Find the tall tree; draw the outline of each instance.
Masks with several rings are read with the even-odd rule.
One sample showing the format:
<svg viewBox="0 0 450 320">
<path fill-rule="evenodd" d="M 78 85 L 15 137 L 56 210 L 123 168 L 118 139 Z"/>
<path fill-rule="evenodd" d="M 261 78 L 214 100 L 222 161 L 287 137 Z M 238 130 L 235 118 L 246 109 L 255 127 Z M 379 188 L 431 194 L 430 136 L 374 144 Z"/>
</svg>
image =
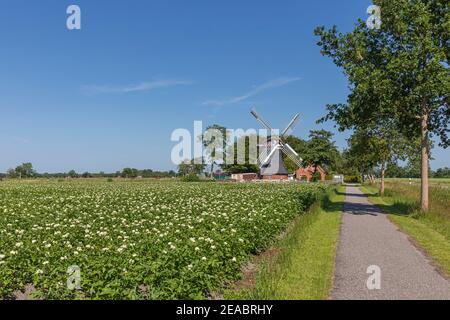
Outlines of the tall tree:
<svg viewBox="0 0 450 320">
<path fill-rule="evenodd" d="M 230 174 L 245 173 L 259 173 L 260 170 L 257 164 L 252 162 L 250 154 L 255 151 L 255 150 L 251 150 L 251 139 L 257 140 L 258 137 L 246 135 L 238 138 L 238 140 L 233 142 L 227 149 L 227 158 L 232 158 L 231 155 L 233 156 L 233 163 L 226 163 L 223 167 L 224 171 Z M 243 150 L 240 150 L 239 145 L 243 145 L 244 146 Z M 256 147 L 256 153 L 259 151 L 257 145 Z M 243 161 L 238 161 L 241 157 Z M 246 154 L 238 154 L 243 152 Z"/>
<path fill-rule="evenodd" d="M 374 181 L 374 169 L 378 162 L 375 156 L 375 152 L 371 149 L 372 143 L 370 143 L 367 133 L 361 130 L 356 130 L 348 140 L 348 149 L 344 152 L 344 156 L 347 168 L 355 168 L 359 174 L 364 179 L 367 175 L 372 183 Z"/>
<path fill-rule="evenodd" d="M 342 129 L 363 127 L 383 119 L 392 119 L 397 129 L 409 137 L 421 137 L 421 206 L 424 211 L 428 210 L 428 176 L 430 152 L 430 135 L 439 136 L 441 146 L 446 148 L 450 145 L 449 134 L 450 111 L 449 107 L 450 95 L 449 45 L 450 33 L 450 2 L 446 0 L 374 0 L 374 4 L 380 6 L 382 23 L 380 30 L 370 30 L 363 21 L 359 20 L 354 30 L 346 34 L 338 34 L 336 26 L 326 31 L 324 27 L 317 28 L 315 32 L 320 38 L 319 44 L 322 48 L 322 54 L 331 57 L 336 65 L 342 68 L 350 83 L 350 94 L 346 103 L 329 105 L 326 119 L 334 119 Z"/>
<path fill-rule="evenodd" d="M 380 176 L 381 180 L 379 193 L 384 196 L 385 186 L 385 175 L 388 164 L 395 163 L 399 160 L 405 160 L 419 149 L 420 143 L 417 139 L 408 139 L 402 134 L 397 131 L 388 124 L 384 123 L 374 128 L 360 128 L 355 132 L 349 140 L 349 153 L 353 162 L 359 166 L 363 170 L 362 174 L 373 172 L 376 165 L 380 168 Z"/>
<path fill-rule="evenodd" d="M 202 143 L 204 147 L 207 160 L 209 164 L 210 168 L 210 176 L 213 177 L 214 167 L 216 165 L 223 165 L 224 155 L 226 151 L 227 143 L 227 129 L 219 124 L 214 124 L 206 128 L 205 133 L 198 138 Z"/>
</svg>

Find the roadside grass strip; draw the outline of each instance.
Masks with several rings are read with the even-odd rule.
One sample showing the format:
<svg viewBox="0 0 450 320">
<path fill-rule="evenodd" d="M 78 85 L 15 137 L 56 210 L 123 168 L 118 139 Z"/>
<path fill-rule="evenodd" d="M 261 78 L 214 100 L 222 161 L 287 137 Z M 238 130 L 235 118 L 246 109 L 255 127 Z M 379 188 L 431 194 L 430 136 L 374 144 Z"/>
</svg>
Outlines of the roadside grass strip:
<svg viewBox="0 0 450 320">
<path fill-rule="evenodd" d="M 337 242 L 339 235 L 345 188 L 340 186 L 337 193 L 335 188 L 328 193 L 326 197 L 312 206 L 308 213 L 298 218 L 289 231 L 279 242 L 274 249 L 277 254 L 261 261 L 256 277 L 255 285 L 251 288 L 232 290 L 229 294 L 229 298 L 264 300 L 323 300 L 328 298 L 331 291 L 334 271 Z"/>
</svg>

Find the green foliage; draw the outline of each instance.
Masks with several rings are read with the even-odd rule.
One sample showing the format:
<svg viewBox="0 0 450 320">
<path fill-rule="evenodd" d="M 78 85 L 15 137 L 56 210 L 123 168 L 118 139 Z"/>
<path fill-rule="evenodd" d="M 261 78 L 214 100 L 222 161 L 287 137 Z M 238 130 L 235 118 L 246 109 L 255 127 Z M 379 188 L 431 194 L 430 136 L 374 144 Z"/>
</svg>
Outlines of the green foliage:
<svg viewBox="0 0 450 320">
<path fill-rule="evenodd" d="M 380 6 L 382 15 L 381 30 L 370 30 L 364 21 L 359 20 L 353 31 L 345 34 L 338 33 L 336 26 L 326 31 L 323 26 L 316 28 L 315 34 L 320 37 L 319 45 L 323 55 L 329 56 L 338 67 L 342 68 L 349 81 L 350 91 L 346 103 L 327 105 L 328 113 L 321 121 L 335 120 L 340 130 L 351 129 L 369 130 L 376 128 L 380 132 L 400 132 L 411 141 L 420 138 L 421 174 L 423 184 L 421 205 L 424 210 L 428 209 L 428 169 L 430 153 L 430 135 L 439 136 L 439 144 L 446 149 L 450 144 L 449 132 L 450 112 L 449 104 L 450 96 L 449 40 L 450 36 L 450 2 L 446 0 L 374 0 L 374 4 Z M 387 158 L 384 151 L 380 158 Z M 384 139 L 390 139 L 387 134 Z"/>
<path fill-rule="evenodd" d="M 14 168 L 16 169 L 9 169 L 7 174 L 9 178 L 30 178 L 34 177 L 36 173 L 35 172 L 31 163 L 24 163 Z"/>
<path fill-rule="evenodd" d="M 203 161 L 203 159 L 193 159 L 191 160 L 186 160 L 179 164 L 178 167 L 178 174 L 182 176 L 190 175 L 191 174 L 199 175 L 204 172 L 206 166 Z"/>
<path fill-rule="evenodd" d="M 139 171 L 137 169 L 133 168 L 124 168 L 121 173 L 121 177 L 124 178 L 134 178 L 138 177 L 139 173 Z"/>
<path fill-rule="evenodd" d="M 320 179 L 320 173 L 318 172 L 314 172 L 311 177 L 311 181 L 314 182 L 318 182 Z"/>
<path fill-rule="evenodd" d="M 199 182 L 200 180 L 199 176 L 196 174 L 192 173 L 187 175 L 183 177 L 182 176 L 182 181 L 185 182 Z"/>
<path fill-rule="evenodd" d="M 310 136 L 310 140 L 306 141 L 294 136 L 289 136 L 285 138 L 285 142 L 289 144 L 305 161 L 309 165 L 322 165 L 326 170 L 331 172 L 340 170 L 342 165 L 342 159 L 340 154 L 332 140 L 332 133 L 324 130 L 319 131 L 311 131 Z M 250 139 L 254 138 L 257 139 L 260 137 L 250 136 L 244 136 L 233 142 L 226 151 L 228 158 L 234 157 L 233 164 L 228 163 L 222 166 L 223 170 L 229 174 L 246 173 L 259 173 L 259 167 L 255 163 L 256 159 L 250 159 Z M 216 150 L 219 146 L 214 145 L 214 138 L 208 135 L 206 140 L 204 136 L 200 137 L 205 145 L 210 149 L 207 153 L 210 158 L 214 158 Z M 297 165 L 283 154 L 283 159 L 288 172 L 293 173 L 298 169 Z M 226 130 L 223 126 L 217 125 L 213 125 L 206 130 L 223 134 Z M 179 173 L 182 175 L 189 173 L 189 165 L 186 161 L 179 169 Z M 238 146 L 243 144 L 245 154 L 242 159 L 239 159 Z M 252 153 L 259 154 L 259 146 L 256 151 L 252 149 Z"/>
<path fill-rule="evenodd" d="M 255 279 L 255 287 L 249 289 L 233 288 L 226 293 L 225 298 L 230 299 L 263 300 L 317 300 L 329 298 L 332 284 L 337 244 L 338 239 L 345 188 L 339 187 L 339 190 L 330 190 L 325 198 L 315 203 L 307 213 L 296 219 L 288 233 L 274 245 L 272 251 L 277 252 L 275 256 L 269 255 L 262 261 L 256 261 L 259 263 L 257 275 Z"/>
<path fill-rule="evenodd" d="M 123 177 L 134 178 L 140 176 L 144 178 L 164 178 L 175 177 L 176 173 L 172 170 L 168 171 L 155 171 L 148 169 L 140 170 L 132 168 L 125 168 L 124 171 L 119 171 L 115 173 L 106 173 L 102 171 L 98 173 L 83 172 L 80 176 L 73 170 L 66 173 L 40 173 L 32 170 L 30 174 L 18 173 L 23 169 L 14 170 L 16 169 L 9 169 L 6 175 L 9 178 L 20 178 L 21 176 L 27 178 L 41 178 L 50 179 L 55 178 L 59 179 L 68 177 L 73 178 L 81 177 L 84 178 L 110 178 Z"/>
<path fill-rule="evenodd" d="M 361 176 L 357 175 L 353 176 L 344 176 L 344 182 L 347 183 L 362 183 L 362 179 Z"/>
<path fill-rule="evenodd" d="M 250 142 L 251 136 L 246 136 L 239 138 L 239 140 L 234 142 L 233 145 L 228 148 L 227 152 L 230 159 L 232 154 L 234 158 L 233 164 L 226 163 L 223 167 L 224 171 L 230 174 L 245 173 L 259 173 L 259 167 L 255 164 L 253 164 L 250 158 Z M 244 147 L 245 155 L 243 155 L 243 161 L 239 161 L 238 146 L 243 143 Z M 256 151 L 259 152 L 259 150 Z"/>
<path fill-rule="evenodd" d="M 446 167 L 445 168 L 441 168 L 437 169 L 433 176 L 435 178 L 450 178 L 450 168 Z"/>
<path fill-rule="evenodd" d="M 88 172 L 85 172 L 81 174 L 81 177 L 84 178 L 91 178 L 92 176 L 93 175 Z M 103 174 L 104 176 L 104 173 Z"/>
<path fill-rule="evenodd" d="M 322 166 L 324 167 L 333 165 L 339 156 L 339 151 L 338 151 L 334 141 L 332 141 L 333 134 L 331 132 L 324 130 L 320 130 L 316 131 L 310 131 L 309 139 L 306 144 L 306 148 L 302 156 L 305 164 L 315 167 Z"/>
<path fill-rule="evenodd" d="M 349 81 L 351 90 L 346 104 L 328 105 L 328 114 L 325 119 L 336 120 L 341 129 L 360 127 L 364 128 L 377 122 L 389 119 L 401 131 L 411 138 L 420 136 L 421 119 L 424 114 L 429 115 L 428 124 L 430 131 L 441 137 L 441 145 L 446 146 L 449 142 L 447 134 L 449 130 L 447 125 L 450 120 L 450 112 L 448 107 L 450 87 L 449 52 L 448 48 L 449 34 L 449 2 L 444 0 L 375 0 L 373 4 L 380 5 L 382 14 L 382 22 L 381 30 L 369 30 L 364 21 L 360 20 L 353 31 L 346 34 L 339 34 L 336 26 L 326 31 L 324 27 L 317 28 L 314 33 L 320 37 L 318 44 L 322 49 L 320 53 L 330 57 L 337 66 L 342 68 Z"/>
<path fill-rule="evenodd" d="M 203 134 L 198 138 L 202 143 L 204 147 L 210 169 L 210 176 L 212 177 L 214 170 L 215 165 L 217 165 L 217 162 L 222 163 L 224 159 L 225 154 L 228 141 L 227 140 L 227 129 L 221 125 L 216 124 L 208 126 Z"/>
<path fill-rule="evenodd" d="M 294 136 L 289 136 L 285 138 L 285 142 L 291 146 L 299 155 L 301 158 L 306 154 L 307 148 L 307 143 L 306 141 Z M 285 155 L 283 153 L 283 158 L 285 166 L 289 173 L 295 173 L 298 168 L 298 166 L 289 158 Z"/>
<path fill-rule="evenodd" d="M 79 176 L 75 170 L 72 170 L 68 172 L 68 177 L 73 178 L 78 178 Z"/>
<path fill-rule="evenodd" d="M 344 152 L 345 156 L 346 162 L 349 167 L 355 168 L 360 175 L 374 174 L 376 166 L 380 166 L 386 168 L 386 164 L 396 163 L 398 159 L 405 160 L 409 154 L 415 151 L 417 153 L 421 145 L 416 141 L 410 141 L 400 134 L 387 126 L 382 126 L 377 128 L 359 128 L 354 132 L 348 141 L 349 148 Z"/>
<path fill-rule="evenodd" d="M 8 170 L 6 176 L 9 178 L 13 179 L 18 177 L 18 176 L 15 170 L 11 168 L 9 169 Z"/>
<path fill-rule="evenodd" d="M 414 184 L 410 185 L 407 180 L 403 181 L 387 181 L 385 196 L 380 197 L 376 187 L 368 186 L 361 188 L 365 193 L 369 194 L 370 201 L 383 209 L 383 211 L 390 214 L 389 218 L 414 240 L 418 245 L 424 249 L 445 274 L 450 275 L 450 210 L 449 208 L 450 194 L 445 187 L 434 186 L 430 187 L 430 211 L 426 214 L 421 213 L 419 203 L 420 191 L 418 186 Z"/>
<path fill-rule="evenodd" d="M 415 162 L 410 161 L 404 166 L 399 166 L 398 163 L 389 163 L 387 167 L 386 173 L 386 177 L 391 178 L 420 178 L 420 162 L 415 161 Z M 435 178 L 450 178 L 450 172 L 446 171 L 446 168 L 440 168 L 433 172 L 430 167 L 430 177 Z"/>
<path fill-rule="evenodd" d="M 25 284 L 31 284 L 45 299 L 73 299 L 79 297 L 86 299 L 203 299 L 208 292 L 222 287 L 226 280 L 235 280 L 239 277 L 242 264 L 248 260 L 249 255 L 260 252 L 268 247 L 286 226 L 320 197 L 327 186 L 320 185 L 278 184 L 234 184 L 158 182 L 132 182 L 120 180 L 113 184 L 100 180 L 69 180 L 62 184 L 52 182 L 26 183 L 11 180 L 2 183 L 0 191 L 0 298 L 11 298 L 13 291 L 23 289 Z M 81 290 L 74 292 L 66 289 L 67 267 L 77 265 L 81 270 Z"/>
</svg>

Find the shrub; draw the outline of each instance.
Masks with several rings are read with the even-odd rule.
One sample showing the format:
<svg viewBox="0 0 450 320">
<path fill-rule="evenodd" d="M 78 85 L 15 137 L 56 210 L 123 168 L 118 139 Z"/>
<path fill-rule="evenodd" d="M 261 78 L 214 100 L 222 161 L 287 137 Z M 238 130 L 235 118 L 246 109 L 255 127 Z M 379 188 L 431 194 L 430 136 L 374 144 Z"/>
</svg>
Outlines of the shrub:
<svg viewBox="0 0 450 320">
<path fill-rule="evenodd" d="M 311 180 L 312 182 L 316 182 L 320 180 L 320 173 L 318 172 L 314 172 L 312 175 Z"/>
<path fill-rule="evenodd" d="M 194 174 L 190 174 L 188 175 L 183 177 L 182 180 L 184 182 L 198 182 L 200 181 L 200 177 L 199 179 L 198 175 Z"/>
<path fill-rule="evenodd" d="M 344 181 L 346 183 L 362 183 L 362 179 L 361 176 L 345 176 Z"/>
</svg>

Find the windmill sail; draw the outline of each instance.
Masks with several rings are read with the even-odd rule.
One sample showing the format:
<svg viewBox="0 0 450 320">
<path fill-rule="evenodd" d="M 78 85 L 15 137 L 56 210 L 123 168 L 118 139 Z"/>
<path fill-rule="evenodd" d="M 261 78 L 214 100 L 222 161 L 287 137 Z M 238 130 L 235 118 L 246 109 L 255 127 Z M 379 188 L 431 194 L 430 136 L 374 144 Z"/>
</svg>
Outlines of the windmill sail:
<svg viewBox="0 0 450 320">
<path fill-rule="evenodd" d="M 298 122 L 300 118 L 300 115 L 298 114 L 294 116 L 294 117 L 282 133 L 281 136 L 281 137 L 285 137 L 292 129 Z"/>
<path fill-rule="evenodd" d="M 285 155 L 290 159 L 299 167 L 303 166 L 302 165 L 302 160 L 298 155 L 288 144 L 284 144 L 282 147 L 282 150 Z"/>
<path fill-rule="evenodd" d="M 260 151 L 258 159 L 258 165 L 261 166 L 265 164 L 265 161 L 268 155 L 271 153 L 272 149 L 271 145 L 268 143 L 269 144 L 261 145 L 260 147 Z"/>
<path fill-rule="evenodd" d="M 265 128 L 270 132 L 272 129 L 268 123 L 256 112 L 257 111 L 253 109 L 252 108 L 251 113 Z"/>
</svg>

